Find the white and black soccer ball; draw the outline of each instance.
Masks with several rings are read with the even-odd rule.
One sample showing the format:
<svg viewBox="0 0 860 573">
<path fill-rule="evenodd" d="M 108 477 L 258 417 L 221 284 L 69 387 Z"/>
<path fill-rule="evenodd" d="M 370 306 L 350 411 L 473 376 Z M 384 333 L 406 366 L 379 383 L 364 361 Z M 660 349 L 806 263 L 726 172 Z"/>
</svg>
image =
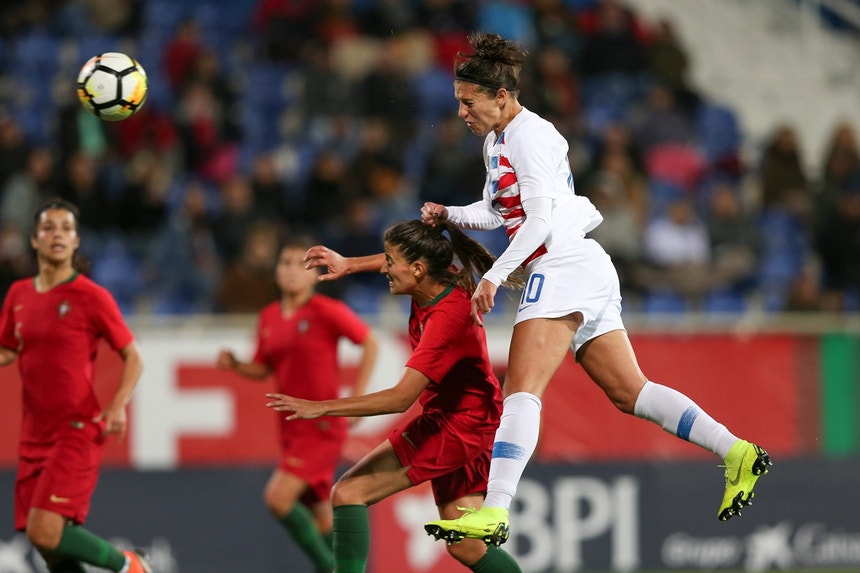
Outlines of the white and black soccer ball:
<svg viewBox="0 0 860 573">
<path fill-rule="evenodd" d="M 123 53 L 115 52 L 106 52 L 93 57 L 84 64 L 79 73 L 77 81 L 77 94 L 84 108 L 102 120 L 115 121 L 126 119 L 135 113 L 144 103 L 147 92 L 147 76 L 142 66 L 133 58 Z"/>
</svg>

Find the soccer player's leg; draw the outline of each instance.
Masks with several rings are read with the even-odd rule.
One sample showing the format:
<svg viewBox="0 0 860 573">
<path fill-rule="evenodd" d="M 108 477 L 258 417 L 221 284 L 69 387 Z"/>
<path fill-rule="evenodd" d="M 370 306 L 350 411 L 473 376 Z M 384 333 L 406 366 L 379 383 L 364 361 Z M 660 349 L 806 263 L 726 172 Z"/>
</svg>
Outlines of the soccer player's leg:
<svg viewBox="0 0 860 573">
<path fill-rule="evenodd" d="M 724 459 L 725 469 L 725 490 L 722 502 L 718 510 L 718 520 L 725 521 L 736 515 L 741 516 L 741 510 L 746 506 L 751 505 L 754 494 L 753 490 L 759 478 L 768 473 L 768 466 L 773 465 L 770 457 L 766 451 L 758 445 L 739 439 L 733 445 Z"/>
</svg>

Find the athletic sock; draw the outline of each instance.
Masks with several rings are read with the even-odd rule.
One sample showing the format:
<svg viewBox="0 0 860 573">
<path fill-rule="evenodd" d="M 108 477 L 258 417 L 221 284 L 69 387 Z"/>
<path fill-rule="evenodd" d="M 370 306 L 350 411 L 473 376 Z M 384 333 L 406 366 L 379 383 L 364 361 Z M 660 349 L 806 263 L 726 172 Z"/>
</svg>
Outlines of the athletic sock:
<svg viewBox="0 0 860 573">
<path fill-rule="evenodd" d="M 717 422 L 687 396 L 667 386 L 648 381 L 641 390 L 634 407 L 634 414 L 639 417 L 659 424 L 668 432 L 717 454 L 723 459 L 737 439 L 724 425 Z"/>
<path fill-rule="evenodd" d="M 63 529 L 61 540 L 52 554 L 74 561 L 78 561 L 119 572 L 125 565 L 126 559 L 122 552 L 105 540 L 80 526 L 68 526 Z"/>
<path fill-rule="evenodd" d="M 83 565 L 76 561 L 72 560 L 65 560 L 48 568 L 50 573 L 87 573 Z"/>
<path fill-rule="evenodd" d="M 313 562 L 316 568 L 320 570 L 331 570 L 334 562 L 332 550 L 317 528 L 311 511 L 302 503 L 295 503 L 290 513 L 280 518 L 280 522 L 284 526 L 301 549 Z"/>
<path fill-rule="evenodd" d="M 496 431 L 489 474 L 487 495 L 483 505 L 491 507 L 509 508 L 522 474 L 537 444 L 540 426 L 541 401 L 537 396 L 524 392 L 517 392 L 507 397 L 504 401 L 500 425 Z"/>
<path fill-rule="evenodd" d="M 485 554 L 480 560 L 468 569 L 476 573 L 522 573 L 522 570 L 510 554 L 499 548 L 493 545 L 489 545 Z"/>
<path fill-rule="evenodd" d="M 340 573 L 364 573 L 368 559 L 370 539 L 368 508 L 363 505 L 344 505 L 333 508 L 334 524 L 334 570 Z"/>
<path fill-rule="evenodd" d="M 331 530 L 324 534 L 323 533 L 323 537 L 325 541 L 329 548 L 333 550 L 333 546 L 334 534 L 333 530 Z"/>
</svg>

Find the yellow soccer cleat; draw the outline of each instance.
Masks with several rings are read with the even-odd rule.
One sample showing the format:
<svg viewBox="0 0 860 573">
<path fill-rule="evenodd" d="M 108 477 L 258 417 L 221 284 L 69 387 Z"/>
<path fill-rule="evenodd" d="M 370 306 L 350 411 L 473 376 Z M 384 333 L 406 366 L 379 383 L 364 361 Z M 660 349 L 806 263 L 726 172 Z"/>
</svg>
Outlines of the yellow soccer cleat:
<svg viewBox="0 0 860 573">
<path fill-rule="evenodd" d="M 723 499 L 718 512 L 718 520 L 727 521 L 736 515 L 741 516 L 740 512 L 746 505 L 751 505 L 754 494 L 753 489 L 758 479 L 768 472 L 768 466 L 773 464 L 768 454 L 763 448 L 743 440 L 738 440 L 730 449 L 725 459 L 725 490 Z"/>
<path fill-rule="evenodd" d="M 445 539 L 449 545 L 465 538 L 481 539 L 488 545 L 498 546 L 507 541 L 509 535 L 508 510 L 503 508 L 485 507 L 478 509 L 457 507 L 457 509 L 464 511 L 464 515 L 457 519 L 451 520 L 439 520 L 427 523 L 424 528 L 428 534 L 434 536 L 436 540 Z"/>
</svg>

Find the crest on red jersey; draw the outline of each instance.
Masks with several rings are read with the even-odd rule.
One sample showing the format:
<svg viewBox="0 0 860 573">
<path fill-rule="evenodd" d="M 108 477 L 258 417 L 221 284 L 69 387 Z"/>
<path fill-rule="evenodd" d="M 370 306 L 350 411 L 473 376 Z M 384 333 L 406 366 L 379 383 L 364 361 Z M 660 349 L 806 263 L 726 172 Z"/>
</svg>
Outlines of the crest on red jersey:
<svg viewBox="0 0 860 573">
<path fill-rule="evenodd" d="M 70 311 L 71 307 L 70 303 L 67 301 L 62 301 L 58 307 L 58 314 L 60 318 L 64 318 L 69 311 Z"/>
</svg>

